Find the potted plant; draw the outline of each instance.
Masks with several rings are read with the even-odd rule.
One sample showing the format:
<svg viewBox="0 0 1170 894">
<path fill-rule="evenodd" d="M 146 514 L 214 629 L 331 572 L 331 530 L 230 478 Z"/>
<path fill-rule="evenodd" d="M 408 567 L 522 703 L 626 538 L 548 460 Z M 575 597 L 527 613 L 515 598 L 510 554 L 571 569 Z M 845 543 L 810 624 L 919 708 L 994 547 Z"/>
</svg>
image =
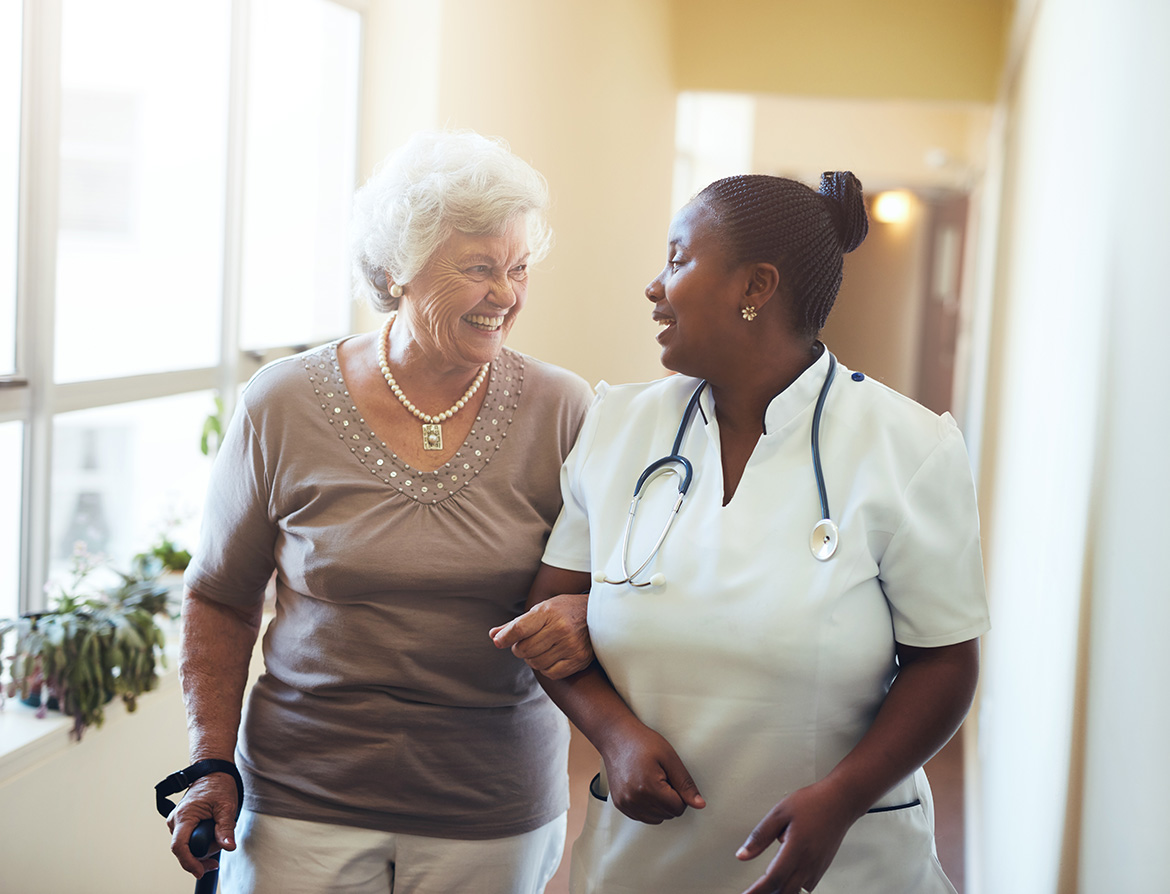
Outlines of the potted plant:
<svg viewBox="0 0 1170 894">
<path fill-rule="evenodd" d="M 157 541 L 144 552 L 135 555 L 133 562 L 141 574 L 154 561 L 158 563 L 155 577 L 162 573 L 182 573 L 191 561 L 191 555 L 187 550 L 177 547 L 171 539 L 168 530 L 160 531 Z"/>
<path fill-rule="evenodd" d="M 176 545 L 172 532 L 179 527 L 183 519 L 177 511 L 162 521 L 155 540 L 146 550 L 135 555 L 132 560 L 132 576 L 142 580 L 150 580 L 165 588 L 168 592 L 169 607 L 177 615 L 183 592 L 183 574 L 191 560 L 190 552 Z"/>
<path fill-rule="evenodd" d="M 201 434 L 200 445 L 201 453 L 205 456 L 214 456 L 222 439 L 224 431 L 224 422 L 223 418 L 225 407 L 222 397 L 216 396 L 214 400 L 214 411 L 206 417 Z"/>
<path fill-rule="evenodd" d="M 11 659 L 10 695 L 18 692 L 26 699 L 39 689 L 42 713 L 53 701 L 74 720 L 72 734 L 79 740 L 88 726 L 103 723 L 105 703 L 120 695 L 130 711 L 135 709 L 137 696 L 157 686 L 157 668 L 163 660 L 164 635 L 156 622 L 156 615 L 165 612 L 168 589 L 157 582 L 158 560 L 135 562 L 131 572 L 121 574 L 122 584 L 104 591 L 94 589 L 87 579 L 103 563 L 78 544 L 73 555 L 70 583 L 60 587 L 51 609 L 22 616 L 9 626 L 17 632 L 16 650 Z"/>
</svg>

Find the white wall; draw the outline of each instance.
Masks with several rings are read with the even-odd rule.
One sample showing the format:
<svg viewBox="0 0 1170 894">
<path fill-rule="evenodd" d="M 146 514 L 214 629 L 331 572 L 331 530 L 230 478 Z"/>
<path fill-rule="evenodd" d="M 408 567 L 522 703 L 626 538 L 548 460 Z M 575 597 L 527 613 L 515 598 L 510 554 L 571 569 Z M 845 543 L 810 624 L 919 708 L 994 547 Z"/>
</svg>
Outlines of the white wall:
<svg viewBox="0 0 1170 894">
<path fill-rule="evenodd" d="M 1004 199 L 992 342 L 991 375 L 981 487 L 993 628 L 986 643 L 980 719 L 982 851 L 974 856 L 983 890 L 996 894 L 1166 890 L 1170 857 L 1162 841 L 1170 779 L 1164 756 L 1170 730 L 1170 704 L 1158 684 L 1170 678 L 1170 656 L 1161 639 L 1170 617 L 1170 592 L 1159 559 L 1170 532 L 1165 509 L 1170 493 L 1164 446 L 1170 431 L 1170 403 L 1157 393 L 1166 331 L 1170 331 L 1165 245 L 1170 238 L 1170 180 L 1165 165 L 1170 153 L 1170 66 L 1159 42 L 1170 30 L 1170 7 L 1138 0 L 1041 0 L 1009 90 Z"/>
<path fill-rule="evenodd" d="M 1170 438 L 1170 403 L 1163 390 L 1166 336 L 1170 331 L 1170 276 L 1165 249 L 1170 242 L 1170 59 L 1164 40 L 1170 33 L 1170 5 L 1136 0 L 1105 0 L 1107 49 L 1098 63 L 1109 113 L 1102 124 L 1112 143 L 1107 166 L 1095 172 L 1107 185 L 1110 201 L 1106 242 L 1107 270 L 1102 299 L 1108 310 L 1107 362 L 1100 369 L 1104 395 L 1090 528 L 1088 568 L 1092 598 L 1085 752 L 1083 822 L 1079 844 L 1080 869 L 1078 891 L 1156 891 L 1170 885 L 1170 849 L 1166 847 L 1167 807 L 1170 802 L 1170 701 L 1164 688 L 1170 679 L 1170 653 L 1165 644 L 1165 631 L 1170 630 L 1170 585 L 1164 571 L 1169 532 L 1170 482 L 1166 446 Z"/>
</svg>

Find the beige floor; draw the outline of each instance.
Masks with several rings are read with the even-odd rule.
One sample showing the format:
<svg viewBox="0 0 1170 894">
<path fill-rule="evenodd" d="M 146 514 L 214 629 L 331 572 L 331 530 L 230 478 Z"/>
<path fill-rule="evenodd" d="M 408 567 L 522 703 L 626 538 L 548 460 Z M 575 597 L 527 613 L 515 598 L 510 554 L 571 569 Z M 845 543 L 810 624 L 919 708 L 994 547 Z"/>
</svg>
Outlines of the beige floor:
<svg viewBox="0 0 1170 894">
<path fill-rule="evenodd" d="M 957 735 L 926 767 L 936 804 L 936 837 L 940 861 L 959 893 L 964 893 L 963 850 L 963 831 L 962 746 L 961 735 Z M 589 742 L 574 729 L 570 749 L 569 768 L 571 792 L 571 803 L 568 820 L 568 842 L 561 866 L 546 890 L 546 894 L 567 894 L 569 861 L 571 846 L 581 831 L 588 797 L 587 786 L 598 767 L 598 755 Z"/>
</svg>

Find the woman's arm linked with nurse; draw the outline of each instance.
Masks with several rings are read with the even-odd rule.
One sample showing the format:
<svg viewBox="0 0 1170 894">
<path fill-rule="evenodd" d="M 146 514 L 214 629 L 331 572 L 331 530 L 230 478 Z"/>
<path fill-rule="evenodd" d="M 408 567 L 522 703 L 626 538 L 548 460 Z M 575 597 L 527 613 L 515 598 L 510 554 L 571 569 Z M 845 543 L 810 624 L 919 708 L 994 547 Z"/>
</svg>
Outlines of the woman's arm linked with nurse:
<svg viewBox="0 0 1170 894">
<path fill-rule="evenodd" d="M 708 382 L 718 423 L 723 506 L 730 504 L 763 434 L 770 403 L 813 366 L 826 349 L 817 339 L 841 282 L 841 256 L 864 240 L 867 223 L 860 182 L 846 172 L 824 175 L 820 194 L 792 181 L 752 174 L 714 182 L 679 212 L 671 225 L 666 266 L 644 291 L 662 328 L 658 338 L 665 368 Z M 743 844 L 733 856 L 740 861 L 752 861 L 777 841 L 780 845 L 747 893 L 813 891 L 829 869 L 847 833 L 884 795 L 922 767 L 954 734 L 971 706 L 978 675 L 978 633 L 985 628 L 985 607 L 975 606 L 971 623 L 955 623 L 956 633 L 936 635 L 930 648 L 892 640 L 897 666 L 887 691 L 874 707 L 873 719 L 846 754 L 817 779 L 794 790 L 774 792 L 774 805 L 765 815 L 743 816 Z M 581 653 L 565 660 L 540 616 L 545 599 L 590 590 L 591 573 L 543 564 L 531 590 L 528 614 L 491 632 L 497 647 L 509 647 L 534 667 L 545 690 L 602 754 L 612 805 L 629 818 L 654 825 L 708 806 L 694 778 L 670 742 L 636 716 L 597 661 L 580 671 Z M 973 602 L 982 599 L 982 566 L 972 569 Z M 736 761 L 737 741 L 726 741 L 726 761 Z M 848 483 L 836 482 L 839 504 Z M 889 588 L 879 567 L 876 581 Z M 757 786 L 769 787 L 766 771 Z"/>
</svg>

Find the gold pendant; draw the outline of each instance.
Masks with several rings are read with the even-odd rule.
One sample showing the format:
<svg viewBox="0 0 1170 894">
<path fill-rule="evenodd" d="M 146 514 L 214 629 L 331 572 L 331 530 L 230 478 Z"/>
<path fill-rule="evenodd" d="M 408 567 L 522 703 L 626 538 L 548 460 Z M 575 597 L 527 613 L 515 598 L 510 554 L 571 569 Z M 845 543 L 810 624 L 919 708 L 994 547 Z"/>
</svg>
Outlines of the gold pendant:
<svg viewBox="0 0 1170 894">
<path fill-rule="evenodd" d="M 442 450 L 443 446 L 441 425 L 437 423 L 426 424 L 425 422 L 422 426 L 423 434 L 423 449 L 430 451 Z"/>
</svg>

